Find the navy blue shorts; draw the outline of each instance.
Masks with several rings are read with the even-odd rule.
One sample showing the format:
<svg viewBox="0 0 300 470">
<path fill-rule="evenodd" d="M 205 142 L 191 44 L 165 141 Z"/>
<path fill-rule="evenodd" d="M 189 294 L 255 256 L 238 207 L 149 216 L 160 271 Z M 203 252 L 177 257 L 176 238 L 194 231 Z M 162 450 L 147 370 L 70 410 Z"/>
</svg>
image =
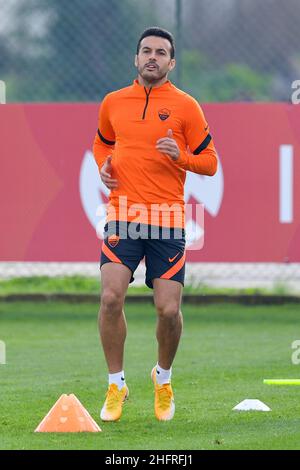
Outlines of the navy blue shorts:
<svg viewBox="0 0 300 470">
<path fill-rule="evenodd" d="M 177 281 L 184 285 L 185 265 L 185 233 L 184 229 L 159 227 L 134 223 L 122 222 L 109 222 L 104 229 L 104 240 L 102 246 L 100 266 L 109 262 L 121 263 L 128 267 L 132 272 L 131 283 L 134 279 L 133 275 L 141 260 L 145 257 L 146 273 L 146 278 L 145 283 L 149 288 L 153 288 L 153 279 L 158 278 L 168 279 Z"/>
</svg>

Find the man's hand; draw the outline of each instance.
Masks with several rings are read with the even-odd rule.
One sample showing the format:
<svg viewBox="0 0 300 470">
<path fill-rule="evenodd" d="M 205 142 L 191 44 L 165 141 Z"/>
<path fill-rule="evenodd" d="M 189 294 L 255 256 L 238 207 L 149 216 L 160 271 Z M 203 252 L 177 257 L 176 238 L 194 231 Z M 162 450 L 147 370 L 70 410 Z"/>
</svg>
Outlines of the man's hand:
<svg viewBox="0 0 300 470">
<path fill-rule="evenodd" d="M 162 138 L 158 140 L 157 141 L 156 145 L 156 149 L 162 153 L 170 157 L 171 157 L 171 159 L 175 161 L 179 158 L 180 152 L 179 148 L 176 141 L 173 137 L 173 133 L 171 129 L 168 129 L 167 133 L 167 137 Z"/>
<path fill-rule="evenodd" d="M 117 180 L 111 178 L 112 170 L 112 163 L 111 165 L 112 155 L 108 156 L 104 164 L 101 168 L 100 172 L 100 176 L 103 183 L 110 189 L 118 188 L 117 187 Z"/>
</svg>

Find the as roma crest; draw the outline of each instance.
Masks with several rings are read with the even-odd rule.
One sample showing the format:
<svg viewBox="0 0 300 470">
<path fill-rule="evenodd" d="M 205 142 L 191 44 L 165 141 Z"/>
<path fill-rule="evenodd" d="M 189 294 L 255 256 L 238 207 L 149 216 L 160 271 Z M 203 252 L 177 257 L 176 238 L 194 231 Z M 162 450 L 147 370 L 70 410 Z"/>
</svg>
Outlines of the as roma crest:
<svg viewBox="0 0 300 470">
<path fill-rule="evenodd" d="M 169 118 L 170 114 L 171 114 L 170 110 L 166 109 L 168 108 L 163 108 L 158 111 L 159 118 L 163 121 L 164 121 Z"/>
<path fill-rule="evenodd" d="M 114 234 L 114 235 L 109 236 L 108 239 L 108 243 L 111 247 L 115 247 L 119 242 L 120 237 L 119 236 Z"/>
</svg>

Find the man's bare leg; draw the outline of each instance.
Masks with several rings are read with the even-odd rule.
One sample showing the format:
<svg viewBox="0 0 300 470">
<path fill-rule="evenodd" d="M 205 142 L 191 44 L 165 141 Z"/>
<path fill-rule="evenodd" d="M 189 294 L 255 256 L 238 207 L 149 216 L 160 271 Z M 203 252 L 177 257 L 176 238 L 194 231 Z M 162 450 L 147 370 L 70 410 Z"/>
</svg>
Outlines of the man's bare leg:
<svg viewBox="0 0 300 470">
<path fill-rule="evenodd" d="M 154 300 L 157 311 L 157 328 L 156 333 L 158 344 L 158 364 L 164 369 L 170 369 L 175 357 L 181 335 L 183 323 L 182 316 L 180 309 L 182 293 L 182 285 L 176 281 L 156 278 L 153 282 L 154 292 Z"/>
<path fill-rule="evenodd" d="M 131 276 L 131 271 L 126 266 L 116 263 L 105 263 L 101 268 L 101 278 L 102 282 L 101 299 L 101 304 L 99 314 L 99 330 L 103 348 L 109 372 L 109 385 L 105 401 L 100 413 L 100 416 L 103 421 L 116 421 L 121 418 L 123 404 L 129 393 L 125 380 L 123 369 L 124 347 L 127 329 L 125 316 L 123 307 L 125 296 Z"/>
<path fill-rule="evenodd" d="M 131 272 L 128 267 L 121 264 L 109 262 L 101 266 L 101 282 L 102 286 L 101 293 L 101 302 L 99 314 L 99 330 L 102 344 L 108 368 L 110 375 L 123 370 L 124 347 L 127 330 L 126 321 L 123 307 L 126 294 L 131 277 Z"/>
<path fill-rule="evenodd" d="M 157 311 L 157 329 L 156 333 L 158 344 L 158 361 L 156 366 L 152 371 L 152 378 L 155 388 L 155 397 L 154 408 L 156 418 L 161 421 L 167 421 L 173 418 L 175 411 L 174 397 L 171 382 L 171 368 L 178 346 L 182 330 L 182 316 L 180 308 L 182 293 L 182 285 L 176 281 L 161 279 L 154 279 L 153 283 L 154 289 L 154 300 Z"/>
</svg>

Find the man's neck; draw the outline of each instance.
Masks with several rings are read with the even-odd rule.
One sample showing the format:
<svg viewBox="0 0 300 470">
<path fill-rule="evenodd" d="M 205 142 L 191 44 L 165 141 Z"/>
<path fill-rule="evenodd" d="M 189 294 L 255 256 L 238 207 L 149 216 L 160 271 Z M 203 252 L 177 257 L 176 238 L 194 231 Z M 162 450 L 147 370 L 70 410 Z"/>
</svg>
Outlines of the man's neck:
<svg viewBox="0 0 300 470">
<path fill-rule="evenodd" d="M 141 86 L 148 88 L 152 88 L 161 86 L 168 81 L 168 80 L 167 76 L 160 80 L 154 81 L 149 82 L 141 77 L 141 75 L 138 75 L 138 81 Z"/>
</svg>

